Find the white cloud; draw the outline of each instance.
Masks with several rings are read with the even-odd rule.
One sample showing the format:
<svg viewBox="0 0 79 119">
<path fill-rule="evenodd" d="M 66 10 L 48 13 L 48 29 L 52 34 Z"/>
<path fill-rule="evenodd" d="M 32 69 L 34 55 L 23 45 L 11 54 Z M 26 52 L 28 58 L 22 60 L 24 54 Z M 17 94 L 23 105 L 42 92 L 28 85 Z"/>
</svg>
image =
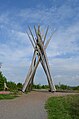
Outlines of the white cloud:
<svg viewBox="0 0 79 119">
<path fill-rule="evenodd" d="M 74 24 L 73 24 L 68 27 L 64 29 L 60 29 L 54 34 L 52 39 L 51 42 L 48 47 L 49 47 L 48 54 L 49 57 L 60 55 L 65 55 L 67 53 L 71 53 L 69 54 L 74 53 L 73 56 L 74 58 L 74 54 L 75 54 L 79 52 L 79 45 L 78 47 L 79 39 L 79 32 L 78 27 L 79 29 L 79 23 L 78 22 Z"/>
<path fill-rule="evenodd" d="M 1 39 L 0 48 L 0 62 L 4 63 L 3 64 L 3 66 L 2 70 L 9 80 L 20 81 L 22 82 L 22 78 L 23 80 L 25 76 L 29 65 L 30 65 L 33 52 L 33 48 L 25 32 L 28 29 L 24 26 L 28 24 L 28 23 L 32 25 L 32 31 L 33 29 L 33 24 L 35 24 L 35 25 L 39 23 L 42 25 L 43 29 L 45 29 L 45 25 L 50 25 L 51 30 L 49 31 L 49 35 L 52 28 L 53 27 L 58 27 L 58 29 L 55 34 L 54 34 L 52 39 L 50 42 L 46 51 L 49 59 L 49 63 L 51 66 L 52 74 L 54 74 L 55 79 L 58 83 L 61 79 L 61 82 L 66 83 L 68 80 L 69 84 L 72 84 L 73 86 L 73 82 L 75 82 L 74 86 L 76 83 L 77 85 L 79 80 L 75 81 L 75 78 L 78 79 L 79 63 L 79 58 L 76 54 L 78 53 L 79 49 L 78 42 L 79 44 L 79 23 L 77 19 L 74 23 L 69 21 L 74 15 L 76 20 L 77 17 L 78 19 L 78 13 L 75 17 L 75 12 L 77 8 L 73 9 L 72 7 L 65 5 L 63 5 L 58 8 L 54 7 L 47 9 L 40 10 L 40 9 L 34 10 L 36 9 L 25 9 L 15 12 L 18 14 L 11 14 L 12 11 L 10 11 L 3 13 L 0 17 L 0 29 L 2 34 L 1 38 L 2 37 L 4 41 L 3 43 Z M 64 55 L 68 54 L 66 53 L 70 53 L 70 57 L 65 58 Z M 58 56 L 63 56 L 63 59 L 62 57 L 58 58 L 56 57 Z M 38 73 L 41 74 L 41 71 Z M 48 34 L 48 36 L 47 39 L 49 36 Z M 65 20 L 65 24 L 64 22 Z M 15 78 L 16 76 L 16 80 Z"/>
</svg>

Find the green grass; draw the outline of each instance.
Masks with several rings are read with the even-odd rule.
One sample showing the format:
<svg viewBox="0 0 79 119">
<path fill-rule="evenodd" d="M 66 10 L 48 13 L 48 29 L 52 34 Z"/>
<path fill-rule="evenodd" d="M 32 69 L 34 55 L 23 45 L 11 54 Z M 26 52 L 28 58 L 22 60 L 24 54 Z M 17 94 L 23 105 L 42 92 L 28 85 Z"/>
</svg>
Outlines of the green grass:
<svg viewBox="0 0 79 119">
<path fill-rule="evenodd" d="M 16 95 L 10 94 L 0 94 L 0 100 L 7 99 L 13 99 L 17 97 Z"/>
<path fill-rule="evenodd" d="M 46 103 L 45 108 L 47 109 L 48 115 L 48 119 L 79 119 L 79 95 L 72 95 L 74 96 L 70 96 L 58 97 L 53 97 L 49 98 L 47 102 Z"/>
</svg>

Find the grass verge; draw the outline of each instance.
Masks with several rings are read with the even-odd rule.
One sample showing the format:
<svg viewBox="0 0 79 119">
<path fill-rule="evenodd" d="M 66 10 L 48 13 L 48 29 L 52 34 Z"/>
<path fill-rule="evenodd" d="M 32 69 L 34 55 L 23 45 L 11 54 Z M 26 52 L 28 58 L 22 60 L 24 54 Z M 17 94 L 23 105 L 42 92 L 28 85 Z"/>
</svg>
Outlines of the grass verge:
<svg viewBox="0 0 79 119">
<path fill-rule="evenodd" d="M 47 102 L 46 103 L 45 107 L 48 113 L 48 119 L 79 119 L 79 95 L 71 95 L 73 96 L 69 95 L 71 96 L 57 97 L 53 97 L 49 98 Z"/>
<path fill-rule="evenodd" d="M 0 94 L 0 100 L 9 99 L 13 99 L 17 97 L 18 97 L 18 96 L 11 94 Z"/>
</svg>

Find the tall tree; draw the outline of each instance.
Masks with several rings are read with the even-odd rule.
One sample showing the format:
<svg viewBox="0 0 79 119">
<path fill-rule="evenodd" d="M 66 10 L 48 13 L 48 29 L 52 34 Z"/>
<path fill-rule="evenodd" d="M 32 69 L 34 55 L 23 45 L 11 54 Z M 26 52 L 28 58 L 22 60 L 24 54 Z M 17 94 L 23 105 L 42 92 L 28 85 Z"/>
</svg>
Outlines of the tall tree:
<svg viewBox="0 0 79 119">
<path fill-rule="evenodd" d="M 5 76 L 4 77 L 1 71 L 0 72 L 0 91 L 3 90 L 4 90 L 4 82 L 7 82 L 7 80 Z"/>
</svg>

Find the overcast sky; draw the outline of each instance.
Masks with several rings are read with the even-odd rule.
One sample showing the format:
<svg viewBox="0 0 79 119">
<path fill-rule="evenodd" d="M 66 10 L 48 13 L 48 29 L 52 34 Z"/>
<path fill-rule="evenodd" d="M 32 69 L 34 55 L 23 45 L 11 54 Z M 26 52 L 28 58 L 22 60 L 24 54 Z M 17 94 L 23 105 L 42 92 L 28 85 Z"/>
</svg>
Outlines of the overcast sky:
<svg viewBox="0 0 79 119">
<path fill-rule="evenodd" d="M 46 33 L 44 32 L 48 25 L 49 25 L 49 32 L 47 38 L 49 37 L 50 33 L 52 33 L 56 28 L 56 31 L 53 37 L 48 46 L 47 50 L 46 50 L 49 61 L 49 63 L 51 70 L 52 77 L 54 80 L 55 84 L 59 84 L 59 81 L 61 84 L 65 84 L 73 86 L 74 85 L 79 85 L 79 0 L 0 0 L 0 62 L 2 62 L 2 68 L 0 69 L 7 78 L 9 81 L 20 82 L 24 83 L 25 78 L 27 74 L 31 61 L 33 53 L 33 48 L 30 42 L 26 33 L 27 30 L 28 32 L 28 25 L 29 25 L 34 33 L 33 26 L 36 25 L 36 27 L 39 23 L 41 26 L 42 34 Z M 48 84 L 47 83 L 46 77 L 42 68 L 40 64 L 36 73 L 35 80 L 36 83 L 44 84 Z"/>
</svg>

